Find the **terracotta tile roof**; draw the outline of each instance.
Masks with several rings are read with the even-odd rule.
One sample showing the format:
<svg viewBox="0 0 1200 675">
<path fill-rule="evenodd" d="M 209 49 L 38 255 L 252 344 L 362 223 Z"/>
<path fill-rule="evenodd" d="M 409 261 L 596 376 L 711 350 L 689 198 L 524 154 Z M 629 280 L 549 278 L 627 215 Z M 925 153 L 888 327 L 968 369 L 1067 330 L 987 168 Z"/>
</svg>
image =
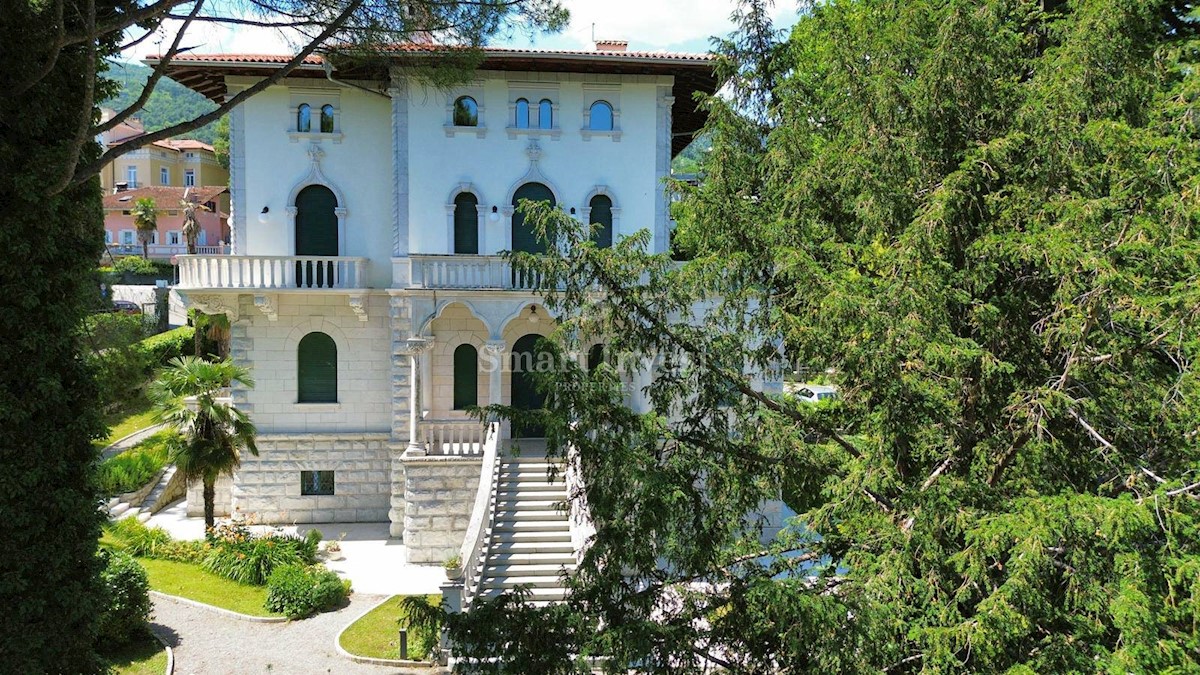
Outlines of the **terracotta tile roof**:
<svg viewBox="0 0 1200 675">
<path fill-rule="evenodd" d="M 286 64 L 294 55 L 278 54 L 252 54 L 246 53 L 196 54 L 191 52 L 176 55 L 172 58 L 172 62 L 194 62 L 217 63 L 246 64 Z M 301 63 L 309 65 L 320 65 L 323 61 L 322 56 L 313 54 L 305 58 Z M 157 62 L 161 59 L 161 55 L 147 57 L 147 61 Z"/>
<path fill-rule="evenodd" d="M 625 60 L 677 60 L 710 61 L 716 58 L 711 54 L 647 51 L 568 50 L 498 47 L 483 47 L 482 52 L 489 57 L 501 57 L 508 55 L 539 56 L 557 56 Z M 185 62 L 279 65 L 287 63 L 293 56 L 286 54 L 199 54 L 191 52 L 174 56 L 172 62 Z M 396 53 L 435 53 L 465 48 L 453 46 L 418 43 L 399 43 L 383 47 L 385 51 Z M 309 65 L 319 65 L 323 63 L 323 56 L 310 54 L 302 63 Z M 160 56 L 150 56 L 147 61 L 157 63 Z"/>
<path fill-rule="evenodd" d="M 224 186 L 209 186 L 189 187 L 167 186 L 149 186 L 105 195 L 103 199 L 103 205 L 105 209 L 114 209 L 129 210 L 138 199 L 147 197 L 153 198 L 160 209 L 176 209 L 187 190 L 190 198 L 201 204 L 213 201 L 218 196 L 229 189 Z"/>
</svg>

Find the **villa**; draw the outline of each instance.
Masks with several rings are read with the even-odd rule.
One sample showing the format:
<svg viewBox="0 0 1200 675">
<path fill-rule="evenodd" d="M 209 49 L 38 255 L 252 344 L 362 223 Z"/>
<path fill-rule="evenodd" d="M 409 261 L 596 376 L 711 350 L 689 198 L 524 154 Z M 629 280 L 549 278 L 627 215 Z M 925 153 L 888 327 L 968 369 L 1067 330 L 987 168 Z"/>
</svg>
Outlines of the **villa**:
<svg viewBox="0 0 1200 675">
<path fill-rule="evenodd" d="M 547 201 L 587 223 L 599 223 L 601 246 L 642 229 L 651 230 L 653 251 L 667 251 L 671 224 L 664 184 L 671 162 L 705 121 L 693 93 L 714 91 L 715 80 L 709 56 L 627 51 L 624 42 L 604 42 L 592 52 L 489 48 L 473 80 L 450 90 L 433 89 L 405 76 L 405 66 L 431 57 L 438 47 L 417 44 L 395 47 L 390 72 L 345 71 L 313 55 L 286 79 L 231 111 L 230 255 L 179 256 L 179 291 L 191 306 L 232 319 L 232 358 L 252 368 L 256 387 L 231 391 L 234 405 L 250 413 L 259 430 L 259 457 L 247 456 L 235 478 L 218 487 L 218 514 L 249 513 L 266 522 L 389 522 L 392 536 L 403 539 L 411 563 L 440 563 L 458 554 L 472 574 L 487 554 L 481 521 L 510 534 L 511 554 L 524 542 L 548 566 L 571 559 L 572 524 L 548 505 L 563 499 L 563 487 L 534 484 L 544 465 L 497 456 L 513 432 L 501 424 L 485 427 L 464 412 L 468 406 L 500 403 L 534 408 L 541 404 L 529 378 L 502 365 L 531 352 L 553 322 L 531 285 L 496 254 L 504 250 L 535 251 L 540 244 L 516 207 L 522 199 Z M 187 53 L 175 57 L 166 71 L 171 78 L 219 102 L 279 69 L 289 56 Z M 198 493 L 188 503 L 200 509 Z"/>
</svg>

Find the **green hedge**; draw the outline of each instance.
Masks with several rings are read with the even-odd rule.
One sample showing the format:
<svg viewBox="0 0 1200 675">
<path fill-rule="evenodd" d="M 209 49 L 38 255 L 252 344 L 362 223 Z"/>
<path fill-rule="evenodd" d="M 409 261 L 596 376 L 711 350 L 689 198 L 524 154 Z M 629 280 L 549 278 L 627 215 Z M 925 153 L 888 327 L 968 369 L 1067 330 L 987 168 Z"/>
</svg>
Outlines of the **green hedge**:
<svg viewBox="0 0 1200 675">
<path fill-rule="evenodd" d="M 350 590 L 350 581 L 342 579 L 335 573 L 319 565 L 307 566 L 296 564 L 288 564 L 277 567 L 273 570 L 267 582 L 268 594 L 265 607 L 268 611 L 281 613 L 292 619 L 301 618 L 316 612 L 326 611 L 335 607 L 346 598 Z"/>
<path fill-rule="evenodd" d="M 152 367 L 159 367 L 167 364 L 171 359 L 192 353 L 194 342 L 194 328 L 190 326 L 184 326 L 144 339 L 139 344 L 139 349 L 146 355 Z"/>
</svg>

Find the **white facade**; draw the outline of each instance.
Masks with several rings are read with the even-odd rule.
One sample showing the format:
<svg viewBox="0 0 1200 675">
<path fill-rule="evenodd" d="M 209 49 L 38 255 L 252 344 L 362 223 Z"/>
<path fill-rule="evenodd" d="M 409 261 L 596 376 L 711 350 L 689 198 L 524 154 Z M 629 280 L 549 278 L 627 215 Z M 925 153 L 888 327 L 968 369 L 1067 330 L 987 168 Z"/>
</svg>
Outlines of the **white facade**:
<svg viewBox="0 0 1200 675">
<path fill-rule="evenodd" d="M 336 83 L 304 72 L 251 98 L 231 113 L 231 256 L 181 256 L 181 291 L 192 305 L 232 317 L 232 358 L 251 367 L 257 386 L 233 391 L 234 404 L 250 413 L 259 430 L 260 457 L 246 458 L 233 483 L 229 508 L 269 521 L 390 520 L 393 536 L 404 536 L 413 562 L 439 562 L 459 549 L 470 518 L 485 432 L 460 409 L 463 396 L 475 405 L 513 402 L 514 377 L 504 365 L 518 339 L 550 332 L 551 317 L 496 254 L 513 247 L 514 194 L 524 184 L 548 186 L 558 207 L 590 223 L 589 204 L 599 194 L 611 200 L 613 242 L 644 228 L 650 230 L 655 252 L 668 247 L 668 210 L 664 189 L 672 152 L 675 70 L 708 74 L 707 58 L 575 54 L 541 70 L 484 69 L 467 85 L 446 92 L 409 81 L 395 70 L 387 82 Z M 329 337 L 336 348 L 336 397 L 306 403 L 299 342 L 315 332 Z M 332 193 L 337 242 L 324 240 L 322 257 L 298 257 L 312 208 L 300 193 L 314 184 Z M 477 199 L 478 254 L 455 254 L 455 198 L 467 191 Z M 551 101 L 552 128 L 517 128 L 517 100 Z M 212 57 L 210 66 L 230 96 L 260 79 Z M 474 347 L 478 363 L 473 387 L 456 386 L 456 357 L 462 344 Z M 454 103 L 460 96 L 471 96 L 479 110 L 476 126 L 454 126 Z M 306 494 L 300 472 L 332 472 L 332 494 Z M 613 130 L 589 129 L 589 109 L 598 100 L 613 107 Z M 319 110 L 332 106 L 333 124 L 321 130 Z M 300 109 L 306 104 L 312 116 L 308 132 Z"/>
</svg>

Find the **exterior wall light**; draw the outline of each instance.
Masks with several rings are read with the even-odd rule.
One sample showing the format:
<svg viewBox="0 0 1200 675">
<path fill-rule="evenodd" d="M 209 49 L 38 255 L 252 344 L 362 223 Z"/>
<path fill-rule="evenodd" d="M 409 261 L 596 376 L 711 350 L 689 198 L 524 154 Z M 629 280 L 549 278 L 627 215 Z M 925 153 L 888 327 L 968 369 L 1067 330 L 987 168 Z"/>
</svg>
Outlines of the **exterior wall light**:
<svg viewBox="0 0 1200 675">
<path fill-rule="evenodd" d="M 499 215 L 497 206 L 493 206 L 489 215 L 489 220 L 494 223 L 499 221 Z"/>
<path fill-rule="evenodd" d="M 268 222 L 269 218 L 269 206 L 264 206 L 261 211 L 258 215 L 258 221 L 264 224 Z"/>
</svg>

